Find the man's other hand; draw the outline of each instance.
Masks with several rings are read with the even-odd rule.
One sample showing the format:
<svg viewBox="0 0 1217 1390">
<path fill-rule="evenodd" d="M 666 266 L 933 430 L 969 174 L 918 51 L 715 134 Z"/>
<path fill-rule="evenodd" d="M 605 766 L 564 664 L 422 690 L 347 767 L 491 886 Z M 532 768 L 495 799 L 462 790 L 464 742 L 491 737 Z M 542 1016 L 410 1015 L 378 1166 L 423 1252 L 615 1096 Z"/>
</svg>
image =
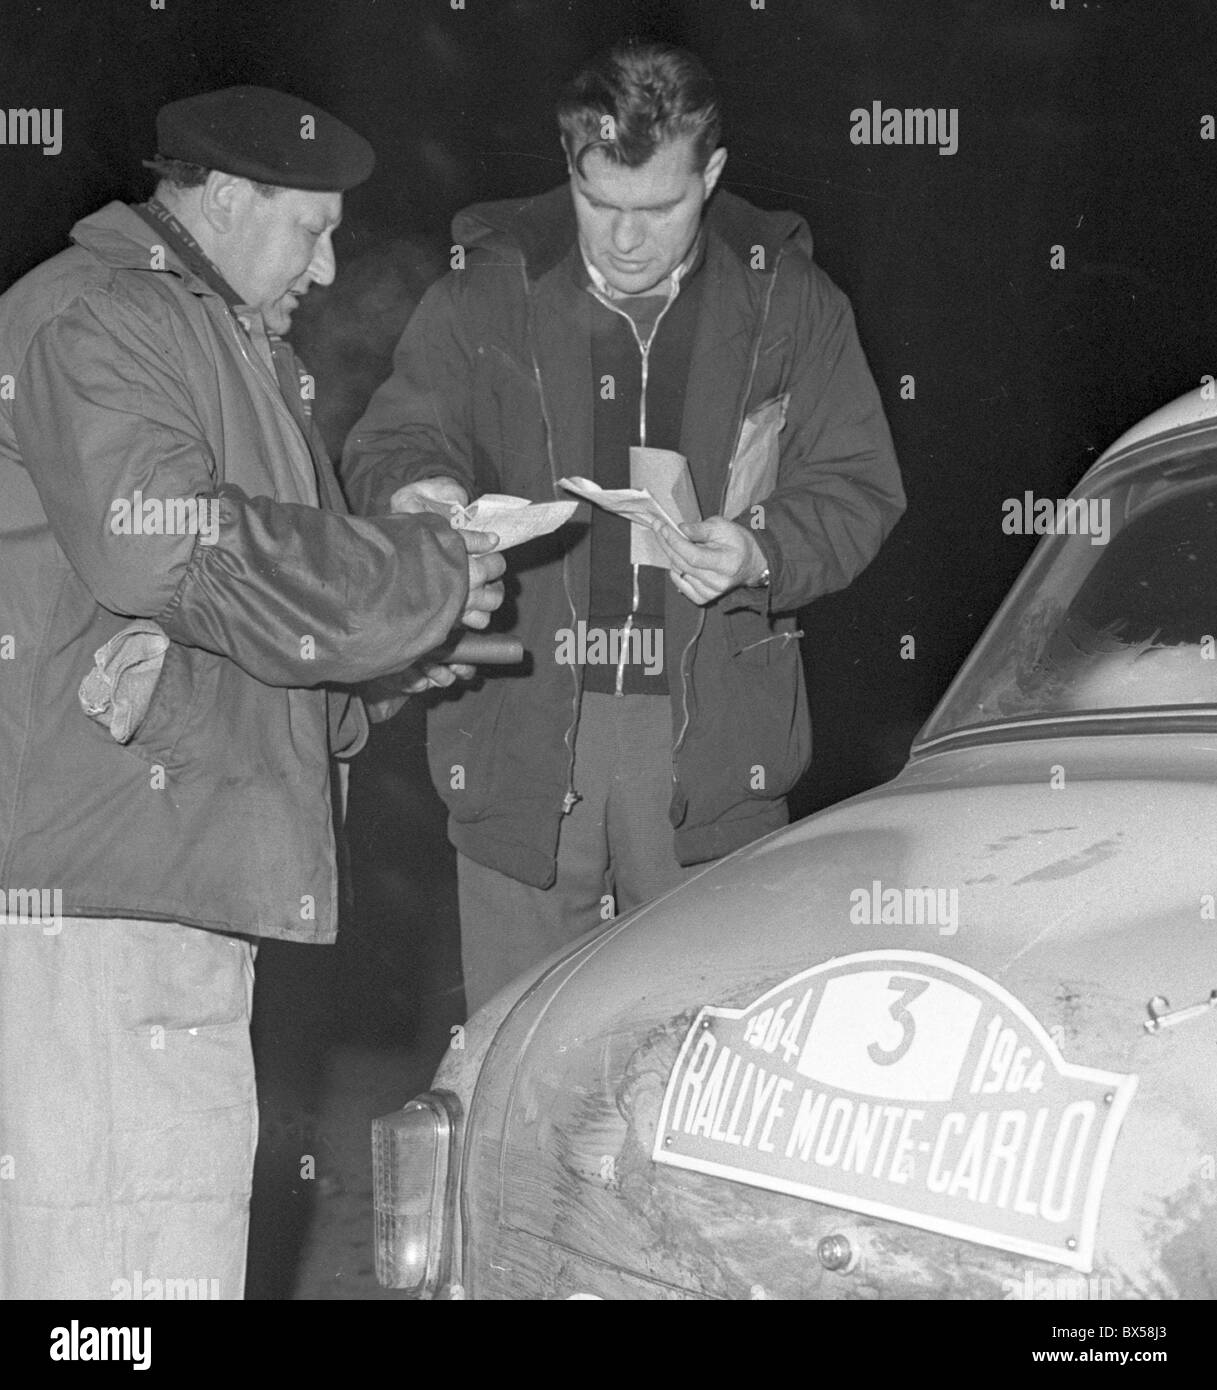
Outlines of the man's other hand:
<svg viewBox="0 0 1217 1390">
<path fill-rule="evenodd" d="M 390 500 L 390 512 L 396 513 L 438 512 L 446 516 L 453 504 L 464 508 L 468 503 L 468 494 L 462 485 L 450 477 L 433 477 L 403 486 L 395 491 Z"/>
<path fill-rule="evenodd" d="M 469 573 L 469 590 L 465 609 L 461 621 L 467 627 L 481 629 L 487 627 L 491 614 L 503 603 L 504 587 L 499 581 L 505 570 L 505 562 L 501 554 L 491 553 L 500 541 L 494 533 L 472 530 L 463 530 L 458 533 L 464 541 L 468 553 Z"/>
<path fill-rule="evenodd" d="M 444 688 L 459 680 L 471 680 L 476 674 L 477 669 L 474 665 L 460 664 L 453 665 L 431 664 L 423 662 L 409 669 L 409 679 L 405 680 L 400 689 L 407 695 L 415 695 L 433 688 Z"/>
<path fill-rule="evenodd" d="M 678 591 L 699 605 L 705 605 L 737 587 L 759 584 L 768 564 L 765 555 L 751 533 L 744 527 L 719 515 L 700 522 L 686 524 L 683 535 L 672 527 L 662 523 L 655 527 L 655 533 L 672 563 L 671 578 Z"/>
<path fill-rule="evenodd" d="M 409 696 L 421 694 L 431 689 L 447 687 L 457 680 L 471 680 L 477 673 L 476 666 L 465 664 L 438 664 L 424 660 L 390 677 L 382 677 L 365 684 L 362 691 L 368 716 L 373 723 L 380 723 L 390 719 L 400 711 Z"/>
</svg>

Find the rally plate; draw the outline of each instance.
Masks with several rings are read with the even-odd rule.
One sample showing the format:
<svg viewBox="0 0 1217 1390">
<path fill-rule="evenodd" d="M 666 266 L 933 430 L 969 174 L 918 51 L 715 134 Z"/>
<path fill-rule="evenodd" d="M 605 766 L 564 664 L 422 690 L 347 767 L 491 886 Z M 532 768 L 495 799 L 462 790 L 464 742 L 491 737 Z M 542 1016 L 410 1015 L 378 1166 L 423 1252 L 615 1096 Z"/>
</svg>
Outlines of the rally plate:
<svg viewBox="0 0 1217 1390">
<path fill-rule="evenodd" d="M 952 960 L 919 951 L 870 951 L 838 958 L 783 981 L 744 1009 L 702 1007 L 685 1039 L 666 1087 L 653 1156 L 658 1162 L 735 1180 L 1090 1272 L 1103 1185 L 1118 1132 L 1138 1078 L 1069 1063 L 1023 1004 L 991 979 Z"/>
</svg>

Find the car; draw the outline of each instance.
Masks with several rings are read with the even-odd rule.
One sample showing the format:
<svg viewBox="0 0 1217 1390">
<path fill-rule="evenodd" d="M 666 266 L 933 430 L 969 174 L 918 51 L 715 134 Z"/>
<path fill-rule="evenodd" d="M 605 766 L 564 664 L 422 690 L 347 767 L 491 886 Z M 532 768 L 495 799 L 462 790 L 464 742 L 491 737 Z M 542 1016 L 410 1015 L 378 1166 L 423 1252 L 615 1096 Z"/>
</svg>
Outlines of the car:
<svg viewBox="0 0 1217 1390">
<path fill-rule="evenodd" d="M 374 1123 L 376 1255 L 380 1281 L 417 1297 L 491 1299 L 1189 1299 L 1217 1297 L 1217 504 L 1217 406 L 1211 380 L 1123 434 L 1065 499 L 1010 498 L 1001 526 L 1042 535 L 1027 565 L 891 781 L 752 843 L 526 974 L 458 1029 L 429 1091 Z"/>
</svg>

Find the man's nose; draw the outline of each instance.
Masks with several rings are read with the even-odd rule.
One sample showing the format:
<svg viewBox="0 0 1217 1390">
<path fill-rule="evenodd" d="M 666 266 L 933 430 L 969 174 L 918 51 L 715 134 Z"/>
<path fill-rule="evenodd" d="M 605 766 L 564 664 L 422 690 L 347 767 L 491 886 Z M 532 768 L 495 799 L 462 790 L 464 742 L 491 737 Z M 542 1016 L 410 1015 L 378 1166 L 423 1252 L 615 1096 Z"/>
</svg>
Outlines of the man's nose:
<svg viewBox="0 0 1217 1390">
<path fill-rule="evenodd" d="M 336 269 L 336 260 L 329 232 L 319 238 L 314 249 L 314 254 L 309 266 L 309 274 L 312 281 L 320 286 L 327 286 L 334 281 Z"/>
<path fill-rule="evenodd" d="M 627 254 L 637 249 L 645 238 L 645 229 L 640 219 L 632 214 L 622 214 L 615 219 L 612 230 L 612 238 L 614 249 L 620 253 Z"/>
</svg>

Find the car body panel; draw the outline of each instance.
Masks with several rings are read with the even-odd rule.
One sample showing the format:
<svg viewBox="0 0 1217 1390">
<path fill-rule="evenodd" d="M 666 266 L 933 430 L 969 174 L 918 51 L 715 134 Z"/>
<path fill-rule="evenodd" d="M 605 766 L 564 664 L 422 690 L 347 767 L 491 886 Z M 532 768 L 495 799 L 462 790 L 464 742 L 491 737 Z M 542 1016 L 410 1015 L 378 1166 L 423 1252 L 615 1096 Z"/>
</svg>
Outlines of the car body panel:
<svg viewBox="0 0 1217 1390">
<path fill-rule="evenodd" d="M 1117 697 L 987 718 L 983 701 L 961 726 L 941 717 L 1001 653 L 1007 622 L 1062 582 L 1086 585 L 1096 557 L 1062 536 L 1046 536 L 894 780 L 737 851 L 670 894 L 588 937 L 522 977 L 472 1019 L 435 1079 L 460 1100 L 460 1209 L 454 1227 L 456 1287 L 472 1298 L 1211 1298 L 1217 1296 L 1217 1085 L 1217 922 L 1217 703 L 1204 684 L 1155 708 L 1122 709 Z M 1065 1065 L 1109 1074 L 1127 1109 L 1104 1123 L 1110 1153 L 1092 1166 L 1097 1203 L 1092 1251 L 1077 1241 L 1045 1258 L 1020 1250 L 962 1184 L 952 1231 L 907 1204 L 896 1214 L 833 1189 L 821 1199 L 780 1190 L 759 1169 L 731 1177 L 662 1160 L 661 1109 L 700 1010 L 747 1010 L 769 990 L 828 963 L 871 952 L 904 953 L 1013 997 L 1038 1025 L 1045 1049 Z M 1146 494 L 1127 491 L 1139 468 L 1184 496 L 1197 466 L 1217 476 L 1217 404 L 1194 391 L 1128 432 L 1094 465 L 1073 496 L 1113 496 L 1117 513 Z M 872 922 L 852 908 L 891 889 L 956 893 L 950 919 Z M 1179 661 L 1202 655 L 1195 632 L 1158 644 Z M 1187 535 L 1207 533 L 1209 515 L 1186 503 Z M 1206 592 L 1186 587 L 1192 624 Z M 1208 564 L 1199 545 L 1191 579 Z"/>
<path fill-rule="evenodd" d="M 1200 747 L 1169 735 L 1150 755 L 1143 737 L 1115 740 L 1099 755 L 1087 741 L 1045 748 L 1041 780 L 1025 781 L 1026 748 L 939 755 L 883 787 L 742 850 L 667 901 L 664 912 L 643 910 L 595 938 L 508 1016 L 484 1068 L 469 1143 L 493 1135 L 494 1174 L 479 1163 L 477 1286 L 464 1274 L 471 1296 L 495 1296 L 492 1267 L 508 1260 L 511 1297 L 589 1292 L 587 1263 L 600 1268 L 599 1296 L 629 1297 L 619 1272 L 653 1280 L 655 1295 L 817 1297 L 1005 1296 L 1028 1279 L 1060 1281 L 1069 1270 L 703 1174 L 659 1167 L 650 1158 L 664 1085 L 695 1013 L 702 1004 L 741 1005 L 816 962 L 879 946 L 929 952 L 970 966 L 1010 990 L 1055 1037 L 1067 1061 L 1139 1077 L 1139 1100 L 1122 1128 L 1105 1187 L 1094 1271 L 1117 1296 L 1217 1295 L 1217 1188 L 1204 1166 L 1217 1141 L 1217 1093 L 1207 1087 L 1217 1055 L 1217 1011 L 1156 1036 L 1144 1031 L 1151 997 L 1192 1004 L 1198 978 L 1217 986 L 1211 924 L 1201 918 L 1202 898 L 1213 890 L 1213 830 L 1217 815 L 1217 738 Z M 961 885 L 958 928 L 853 924 L 849 895 L 875 880 L 890 886 Z M 825 1270 L 815 1254 L 820 1240 L 840 1233 L 866 1255 L 848 1275 Z M 1000 818 L 986 817 L 976 795 L 996 783 L 1003 791 Z M 1067 767 L 1065 788 L 1047 791 L 1052 763 Z M 1161 1135 L 1168 1129 L 1175 1163 L 1160 1163 Z M 749 951 L 738 949 L 743 921 L 749 921 Z M 1163 1252 L 1150 1268 L 1143 1259 L 1150 1246 Z"/>
</svg>

